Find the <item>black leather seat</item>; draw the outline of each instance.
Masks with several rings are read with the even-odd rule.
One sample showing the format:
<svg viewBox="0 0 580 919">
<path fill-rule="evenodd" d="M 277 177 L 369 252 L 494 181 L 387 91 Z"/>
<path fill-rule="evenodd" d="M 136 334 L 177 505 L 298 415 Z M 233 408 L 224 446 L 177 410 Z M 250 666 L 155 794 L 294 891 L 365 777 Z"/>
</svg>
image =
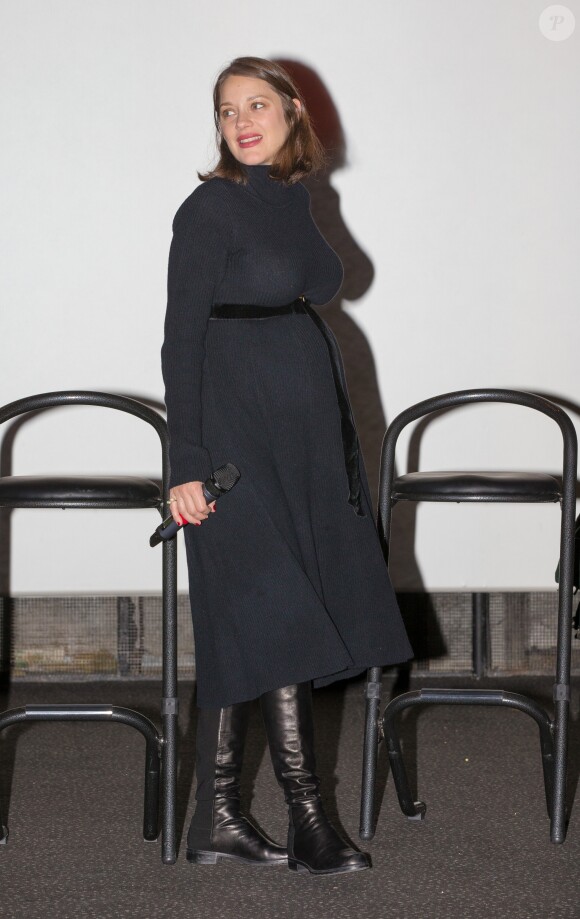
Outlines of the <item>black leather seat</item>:
<svg viewBox="0 0 580 919">
<path fill-rule="evenodd" d="M 560 501 L 562 506 L 559 573 L 558 637 L 556 650 L 553 719 L 531 699 L 522 695 L 497 690 L 467 689 L 428 689 L 405 693 L 392 700 L 379 719 L 381 668 L 370 668 L 366 688 L 366 716 L 361 804 L 360 837 L 367 840 L 374 836 L 373 820 L 377 751 L 380 734 L 385 736 L 393 775 L 401 809 L 409 819 L 423 819 L 425 804 L 412 798 L 396 726 L 396 717 L 406 708 L 425 704 L 509 706 L 524 712 L 536 721 L 540 734 L 544 779 L 552 842 L 563 843 L 566 832 L 566 773 L 570 686 L 571 632 L 574 562 L 574 529 L 577 465 L 577 438 L 571 419 L 560 407 L 534 394 L 510 390 L 491 389 L 458 391 L 431 398 L 409 408 L 396 417 L 386 432 L 382 447 L 378 526 L 386 557 L 389 553 L 391 517 L 394 506 L 401 501 L 527 503 Z M 428 415 L 468 404 L 482 402 L 515 404 L 543 413 L 559 426 L 563 441 L 563 472 L 561 482 L 553 476 L 542 472 L 444 471 L 413 472 L 394 478 L 397 437 L 408 424 Z M 473 593 L 475 675 L 482 675 L 485 669 L 484 651 L 487 641 L 484 594 Z"/>
<path fill-rule="evenodd" d="M 557 479 L 548 474 L 527 472 L 487 472 L 479 471 L 457 472 L 436 471 L 409 473 L 394 479 L 391 495 L 394 502 L 399 500 L 445 502 L 493 502 L 526 503 L 559 501 L 561 497 L 561 486 Z"/>
<path fill-rule="evenodd" d="M 89 508 L 98 509 L 133 508 L 158 508 L 161 503 L 161 493 L 159 485 L 151 480 L 132 476 L 51 476 L 6 476 L 0 478 L 0 506 L 14 508 Z"/>
<path fill-rule="evenodd" d="M 161 555 L 163 635 L 161 731 L 143 714 L 120 706 L 104 705 L 67 705 L 29 706 L 0 713 L 0 733 L 6 726 L 24 721 L 111 721 L 123 723 L 141 732 L 146 741 L 143 837 L 148 840 L 156 839 L 159 831 L 159 794 L 161 781 L 162 801 L 162 837 L 161 856 L 164 863 L 171 864 L 176 861 L 175 802 L 177 770 L 177 584 L 175 540 L 164 541 Z M 72 405 L 91 405 L 113 409 L 133 415 L 152 426 L 161 441 L 162 483 L 136 476 L 53 475 L 5 476 L 0 478 L 0 508 L 118 509 L 157 508 L 162 518 L 168 516 L 166 503 L 169 489 L 168 434 L 165 421 L 159 413 L 136 400 L 114 394 L 84 391 L 63 391 L 30 396 L 0 408 L 0 423 L 30 412 Z M 8 834 L 0 815 L 0 844 L 7 842 Z M 154 527 L 150 525 L 144 533 L 144 540 Z"/>
</svg>

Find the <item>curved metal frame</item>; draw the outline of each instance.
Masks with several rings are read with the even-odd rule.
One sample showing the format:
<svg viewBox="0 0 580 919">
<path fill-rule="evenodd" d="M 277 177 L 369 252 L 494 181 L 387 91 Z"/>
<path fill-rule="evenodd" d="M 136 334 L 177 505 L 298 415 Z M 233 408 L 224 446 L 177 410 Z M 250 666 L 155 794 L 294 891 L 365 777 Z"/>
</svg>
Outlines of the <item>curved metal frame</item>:
<svg viewBox="0 0 580 919">
<path fill-rule="evenodd" d="M 413 801 L 403 760 L 401 748 L 396 728 L 396 716 L 404 709 L 428 704 L 435 705 L 469 705 L 510 707 L 521 711 L 533 718 L 537 723 L 539 731 L 545 791 L 548 816 L 552 815 L 552 795 L 554 772 L 553 725 L 544 709 L 526 696 L 501 690 L 468 690 L 424 689 L 403 694 L 393 699 L 385 709 L 382 725 L 395 785 L 401 809 L 409 819 L 424 819 L 427 805 L 421 801 Z"/>
<path fill-rule="evenodd" d="M 155 725 L 146 717 L 138 712 L 118 706 L 80 704 L 78 705 L 30 705 L 11 710 L 0 714 L 0 732 L 9 726 L 27 721 L 106 721 L 123 723 L 137 730 L 144 736 L 146 743 L 143 835 L 145 840 L 154 841 L 158 836 L 159 786 L 160 777 L 161 737 Z M 5 829 L 5 839 L 9 832 Z"/>
<path fill-rule="evenodd" d="M 424 815 L 424 803 L 416 802 L 410 815 L 410 794 L 394 724 L 394 715 L 407 707 L 422 704 L 478 704 L 515 706 L 535 718 L 540 728 L 547 798 L 551 821 L 551 841 L 563 844 L 566 834 L 566 805 L 565 796 L 568 724 L 570 699 L 570 669 L 574 550 L 574 534 L 577 464 L 577 439 L 574 425 L 565 411 L 545 398 L 530 393 L 500 389 L 475 389 L 448 393 L 422 401 L 399 414 L 390 425 L 382 442 L 378 526 L 387 562 L 393 501 L 392 497 L 397 439 L 406 425 L 428 414 L 466 404 L 493 402 L 520 405 L 543 413 L 558 424 L 563 437 L 563 473 L 560 542 L 560 570 L 556 675 L 554 690 L 554 721 L 530 699 L 496 691 L 434 690 L 406 693 L 392 700 L 385 709 L 382 724 L 388 743 L 399 800 L 405 803 L 404 812 L 416 819 Z M 367 841 L 374 836 L 373 820 L 377 755 L 381 724 L 379 717 L 381 681 L 381 668 L 371 668 L 368 672 L 366 691 L 366 707 L 360 825 L 359 836 Z"/>
<path fill-rule="evenodd" d="M 177 721 L 178 711 L 177 688 L 177 549 L 175 539 L 163 542 L 162 575 L 163 638 L 161 732 L 140 713 L 114 706 L 31 706 L 2 713 L 0 717 L 0 732 L 10 724 L 24 720 L 113 720 L 122 722 L 140 731 L 146 738 L 146 767 L 144 837 L 151 840 L 157 837 L 158 811 L 159 755 L 162 767 L 162 862 L 172 865 L 176 860 L 175 810 L 177 775 Z M 159 436 L 162 450 L 162 502 L 159 512 L 164 519 L 169 491 L 169 440 L 166 422 L 159 413 L 135 399 L 111 393 L 67 390 L 34 395 L 17 400 L 0 408 L 0 424 L 26 412 L 73 405 L 90 405 L 114 409 L 136 416 L 153 427 Z M 5 843 L 8 835 L 0 815 L 0 844 Z"/>
</svg>

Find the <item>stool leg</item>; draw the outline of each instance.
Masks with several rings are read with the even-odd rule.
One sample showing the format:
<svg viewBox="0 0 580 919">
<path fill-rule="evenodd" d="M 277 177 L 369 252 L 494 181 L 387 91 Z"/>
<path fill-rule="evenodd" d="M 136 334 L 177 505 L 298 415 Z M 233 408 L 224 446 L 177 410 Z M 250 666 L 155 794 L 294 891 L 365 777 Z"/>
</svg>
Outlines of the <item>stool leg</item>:
<svg viewBox="0 0 580 919">
<path fill-rule="evenodd" d="M 163 719 L 163 781 L 162 785 L 163 789 L 162 857 L 162 861 L 166 864 L 173 864 L 176 860 L 176 797 L 177 775 L 177 743 L 178 731 L 176 715 L 165 715 Z"/>
<path fill-rule="evenodd" d="M 479 680 L 486 675 L 488 664 L 488 638 L 489 600 L 486 594 L 480 592 L 472 594 L 473 649 L 473 673 L 475 678 Z"/>
<path fill-rule="evenodd" d="M 424 802 L 414 800 L 410 787 L 406 768 L 395 723 L 394 714 L 391 715 L 389 709 L 394 706 L 388 705 L 383 715 L 383 730 L 388 752 L 390 766 L 397 795 L 401 809 L 408 819 L 417 820 L 423 820 L 426 812 L 426 806 Z M 407 693 L 406 696 L 415 698 L 420 695 L 420 691 L 412 693 Z M 398 698 L 403 701 L 403 696 Z M 396 709 L 399 710 L 400 702 Z"/>
<path fill-rule="evenodd" d="M 554 764 L 551 803 L 551 841 L 555 843 L 564 843 L 567 827 L 566 794 L 567 739 L 568 729 L 569 703 L 566 699 L 555 703 L 554 742 Z"/>
<path fill-rule="evenodd" d="M 143 835 L 145 840 L 152 841 L 157 839 L 158 833 L 159 799 L 160 773 L 161 768 L 159 748 L 156 743 L 147 741 L 146 750 L 144 794 L 144 812 Z"/>
<path fill-rule="evenodd" d="M 176 828 L 177 754 L 178 737 L 177 658 L 177 552 L 176 539 L 163 542 L 163 695 L 162 712 L 163 734 L 162 757 L 162 861 L 166 864 L 174 864 L 177 857 Z"/>
<path fill-rule="evenodd" d="M 364 739 L 359 837 L 366 841 L 371 840 L 374 836 L 374 810 L 378 746 L 380 738 L 379 727 L 379 715 L 382 668 L 371 668 L 368 672 L 365 690 L 366 700 L 365 732 Z"/>
</svg>

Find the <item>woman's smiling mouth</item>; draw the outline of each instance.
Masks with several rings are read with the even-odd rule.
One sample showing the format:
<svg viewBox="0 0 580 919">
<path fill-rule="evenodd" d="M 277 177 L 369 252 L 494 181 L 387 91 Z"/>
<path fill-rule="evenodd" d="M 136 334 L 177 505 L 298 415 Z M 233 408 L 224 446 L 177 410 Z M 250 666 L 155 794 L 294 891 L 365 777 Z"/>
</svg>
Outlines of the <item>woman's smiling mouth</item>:
<svg viewBox="0 0 580 919">
<path fill-rule="evenodd" d="M 238 145 L 244 148 L 254 146 L 262 140 L 262 135 L 256 134 L 250 135 L 242 135 L 237 139 Z"/>
</svg>

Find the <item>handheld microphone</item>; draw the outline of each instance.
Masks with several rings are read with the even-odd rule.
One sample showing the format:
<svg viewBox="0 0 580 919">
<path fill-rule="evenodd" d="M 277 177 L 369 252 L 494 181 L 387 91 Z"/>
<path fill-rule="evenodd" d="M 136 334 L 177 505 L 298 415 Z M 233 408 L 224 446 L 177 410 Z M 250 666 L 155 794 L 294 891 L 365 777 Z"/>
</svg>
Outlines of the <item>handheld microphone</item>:
<svg viewBox="0 0 580 919">
<path fill-rule="evenodd" d="M 213 501 L 230 491 L 242 475 L 235 465 L 228 463 L 216 469 L 202 485 L 202 490 L 205 498 L 208 503 Z M 179 529 L 188 524 L 182 517 L 183 522 L 180 527 L 170 515 L 157 528 L 150 538 L 149 543 L 152 548 L 162 542 L 175 537 Z"/>
</svg>

